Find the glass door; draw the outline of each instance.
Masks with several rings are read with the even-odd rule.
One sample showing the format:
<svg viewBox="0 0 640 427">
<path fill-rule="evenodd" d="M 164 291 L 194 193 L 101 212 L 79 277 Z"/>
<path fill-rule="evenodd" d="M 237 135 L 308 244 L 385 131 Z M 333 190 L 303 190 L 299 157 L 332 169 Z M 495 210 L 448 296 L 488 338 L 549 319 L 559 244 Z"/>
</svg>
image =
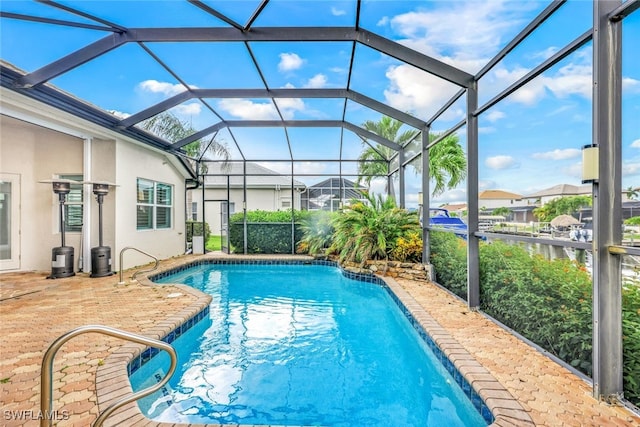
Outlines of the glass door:
<svg viewBox="0 0 640 427">
<path fill-rule="evenodd" d="M 20 265 L 20 242 L 19 238 L 20 228 L 20 214 L 19 210 L 20 206 L 20 176 L 16 174 L 10 174 L 0 173 L 0 271 L 4 270 L 19 269 Z"/>
</svg>

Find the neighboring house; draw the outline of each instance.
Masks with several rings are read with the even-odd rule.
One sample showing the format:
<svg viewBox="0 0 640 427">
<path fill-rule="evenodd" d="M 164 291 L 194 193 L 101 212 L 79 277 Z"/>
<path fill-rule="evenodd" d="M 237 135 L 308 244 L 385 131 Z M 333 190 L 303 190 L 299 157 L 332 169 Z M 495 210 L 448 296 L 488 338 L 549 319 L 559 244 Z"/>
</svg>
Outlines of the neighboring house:
<svg viewBox="0 0 640 427">
<path fill-rule="evenodd" d="M 530 203 L 538 206 L 542 206 L 552 200 L 562 197 L 582 195 L 585 196 L 591 196 L 592 192 L 592 184 L 580 185 L 580 186 L 568 184 L 559 184 L 526 196 Z"/>
<path fill-rule="evenodd" d="M 123 267 L 119 265 L 119 253 L 122 248 L 132 246 L 163 259 L 185 253 L 185 185 L 196 176 L 183 160 L 130 137 L 13 91 L 0 88 L 0 247 L 0 270 L 29 271 L 52 271 L 52 248 L 62 246 L 58 197 L 54 195 L 51 184 L 39 183 L 44 180 L 67 178 L 79 181 L 108 181 L 118 185 L 105 196 L 103 206 L 103 245 L 111 247 L 112 270 L 148 263 L 150 259 L 134 251 L 126 252 Z M 65 244 L 74 248 L 74 271 L 91 272 L 90 248 L 98 246 L 98 206 L 91 185 L 73 185 L 67 198 Z M 68 96 L 69 106 L 82 101 Z M 104 112 L 105 121 L 109 120 L 109 114 Z"/>
<path fill-rule="evenodd" d="M 286 176 L 255 163 L 246 162 L 246 195 L 244 191 L 243 175 L 245 168 L 241 162 L 230 162 L 225 166 L 221 163 L 210 163 L 204 181 L 204 195 L 202 188 L 189 191 L 188 200 L 189 219 L 202 221 L 204 208 L 204 217 L 213 235 L 222 235 L 222 228 L 226 223 L 226 212 L 228 203 L 229 215 L 242 210 L 246 199 L 246 210 L 258 210 L 273 211 L 294 209 L 301 210 L 301 194 L 306 188 L 305 184 L 296 180 L 292 181 L 291 176 Z"/>
<path fill-rule="evenodd" d="M 467 208 L 467 204 L 465 203 L 459 203 L 455 204 L 448 204 L 440 206 L 441 209 L 444 209 L 448 211 L 451 216 L 455 216 L 461 218 L 462 218 L 466 216 Z"/>
<path fill-rule="evenodd" d="M 335 211 L 339 210 L 342 206 L 347 205 L 354 199 L 361 200 L 365 200 L 363 196 L 363 192 L 368 191 L 368 188 L 358 185 L 354 182 L 344 178 L 338 178 L 332 177 L 311 186 L 302 194 L 302 209 L 309 210 L 316 210 Z"/>
<path fill-rule="evenodd" d="M 512 209 L 515 207 L 528 206 L 528 201 L 524 199 L 522 195 L 502 190 L 485 190 L 479 193 L 479 206 L 481 210 L 491 210 L 502 207 Z"/>
</svg>

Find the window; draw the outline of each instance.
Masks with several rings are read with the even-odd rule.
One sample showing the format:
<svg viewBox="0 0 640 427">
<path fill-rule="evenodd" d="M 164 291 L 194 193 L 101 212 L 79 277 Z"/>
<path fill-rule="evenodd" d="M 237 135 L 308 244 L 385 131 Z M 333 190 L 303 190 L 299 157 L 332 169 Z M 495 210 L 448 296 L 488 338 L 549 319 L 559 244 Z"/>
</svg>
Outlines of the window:
<svg viewBox="0 0 640 427">
<path fill-rule="evenodd" d="M 156 229 L 166 229 L 171 228 L 172 224 L 173 192 L 173 186 L 144 179 L 137 179 L 137 230 Z"/>
<path fill-rule="evenodd" d="M 286 210 L 291 208 L 291 198 L 283 197 L 281 199 L 281 208 Z"/>
<path fill-rule="evenodd" d="M 197 221 L 197 202 L 192 202 L 191 207 L 191 218 L 193 221 Z"/>
<path fill-rule="evenodd" d="M 66 197 L 66 201 L 64 206 L 65 224 L 65 232 L 81 232 L 83 224 L 83 184 L 70 184 L 70 192 Z M 83 175 L 59 175 L 59 179 L 66 179 L 78 181 L 83 181 Z"/>
</svg>

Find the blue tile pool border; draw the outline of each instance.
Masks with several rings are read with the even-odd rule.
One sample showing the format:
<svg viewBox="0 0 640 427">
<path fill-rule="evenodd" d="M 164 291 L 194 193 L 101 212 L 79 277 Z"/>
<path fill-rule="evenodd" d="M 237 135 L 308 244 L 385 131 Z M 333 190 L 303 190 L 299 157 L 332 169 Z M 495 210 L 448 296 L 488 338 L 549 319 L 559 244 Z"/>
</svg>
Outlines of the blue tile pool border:
<svg viewBox="0 0 640 427">
<path fill-rule="evenodd" d="M 244 259 L 201 259 L 149 276 L 149 280 L 154 282 L 175 274 L 183 272 L 195 267 L 210 265 L 308 265 L 330 266 L 339 268 L 344 276 L 350 279 L 376 284 L 383 287 L 425 343 L 459 386 L 470 401 L 483 418 L 490 425 L 496 420 L 482 398 L 469 383 L 425 329 L 383 279 L 373 274 L 358 273 L 346 270 L 335 261 L 323 260 L 288 260 Z M 162 340 L 170 344 L 202 319 L 209 315 L 209 306 L 202 310 L 165 336 Z M 148 348 L 128 363 L 127 370 L 129 377 L 157 354 L 160 350 L 153 348 Z"/>
</svg>

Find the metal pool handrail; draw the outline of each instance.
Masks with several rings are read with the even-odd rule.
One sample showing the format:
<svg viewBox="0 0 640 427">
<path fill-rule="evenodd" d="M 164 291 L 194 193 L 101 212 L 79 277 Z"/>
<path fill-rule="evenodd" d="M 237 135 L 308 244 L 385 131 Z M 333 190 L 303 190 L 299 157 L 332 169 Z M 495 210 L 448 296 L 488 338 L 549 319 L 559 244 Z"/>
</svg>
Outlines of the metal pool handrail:
<svg viewBox="0 0 640 427">
<path fill-rule="evenodd" d="M 45 416 L 52 413 L 53 362 L 56 354 L 62 345 L 75 336 L 86 333 L 98 333 L 135 342 L 164 350 L 170 354 L 170 367 L 165 377 L 155 385 L 124 397 L 111 404 L 106 410 L 102 412 L 94 422 L 93 427 L 101 427 L 106 418 L 116 410 L 124 405 L 137 400 L 161 389 L 169 380 L 175 371 L 177 362 L 177 356 L 174 348 L 168 343 L 106 326 L 100 325 L 86 325 L 70 331 L 56 339 L 49 347 L 43 357 L 41 372 L 41 413 L 46 415 L 41 418 L 40 427 L 48 427 L 52 426 L 53 417 Z"/>
<path fill-rule="evenodd" d="M 141 273 L 145 273 L 153 271 L 158 267 L 159 263 L 159 259 L 156 257 L 135 247 L 125 247 L 120 251 L 119 262 L 120 269 L 119 276 L 119 284 L 124 284 L 123 277 L 123 258 L 124 252 L 131 249 L 150 257 L 154 259 L 155 263 L 153 267 L 149 269 L 145 270 L 137 270 L 131 277 L 133 281 L 137 275 Z"/>
</svg>

